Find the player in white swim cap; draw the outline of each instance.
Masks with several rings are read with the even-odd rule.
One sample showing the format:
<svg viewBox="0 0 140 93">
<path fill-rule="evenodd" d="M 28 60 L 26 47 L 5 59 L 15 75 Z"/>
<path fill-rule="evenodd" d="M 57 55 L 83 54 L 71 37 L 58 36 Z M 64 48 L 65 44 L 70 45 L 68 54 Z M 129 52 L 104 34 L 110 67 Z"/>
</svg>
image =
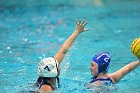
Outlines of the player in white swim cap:
<svg viewBox="0 0 140 93">
<path fill-rule="evenodd" d="M 51 91 L 56 89 L 56 79 L 58 82 L 58 86 L 59 84 L 59 79 L 58 77 L 60 73 L 60 64 L 62 61 L 69 48 L 72 44 L 76 38 L 81 32 L 84 32 L 90 29 L 85 29 L 85 25 L 88 23 L 86 21 L 76 20 L 76 27 L 74 31 L 70 37 L 66 40 L 60 49 L 56 54 L 54 57 L 50 57 L 42 59 L 39 64 L 38 70 L 39 78 L 37 80 L 36 84 L 38 87 L 40 92 L 46 92 Z"/>
<path fill-rule="evenodd" d="M 39 76 L 46 77 L 57 77 L 58 75 L 58 64 L 57 60 L 56 60 L 52 57 L 47 57 L 49 58 L 45 58 L 41 60 L 39 64 L 38 71 Z"/>
<path fill-rule="evenodd" d="M 58 78 L 60 71 L 58 67 L 58 63 L 57 60 L 52 57 L 47 57 L 49 58 L 45 58 L 41 60 L 38 67 L 38 71 L 39 77 L 37 81 L 37 83 L 36 83 L 39 88 L 40 89 L 43 85 L 50 86 L 52 90 L 53 90 L 57 89 L 55 88 L 55 84 L 51 82 L 53 81 L 50 80 L 54 80 L 57 79 L 58 85 L 59 88 L 59 78 Z"/>
</svg>

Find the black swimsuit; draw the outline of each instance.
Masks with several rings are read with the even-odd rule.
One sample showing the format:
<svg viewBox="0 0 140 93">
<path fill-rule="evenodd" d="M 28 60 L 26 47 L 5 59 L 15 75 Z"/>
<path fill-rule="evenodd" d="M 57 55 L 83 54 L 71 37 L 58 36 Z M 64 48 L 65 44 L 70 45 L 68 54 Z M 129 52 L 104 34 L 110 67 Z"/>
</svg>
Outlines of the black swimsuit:
<svg viewBox="0 0 140 93">
<path fill-rule="evenodd" d="M 51 87 L 54 91 L 56 89 L 54 85 L 51 83 L 49 81 L 50 78 L 44 77 L 40 77 L 37 79 L 36 86 L 40 89 L 42 85 L 47 85 L 51 86 Z"/>
</svg>

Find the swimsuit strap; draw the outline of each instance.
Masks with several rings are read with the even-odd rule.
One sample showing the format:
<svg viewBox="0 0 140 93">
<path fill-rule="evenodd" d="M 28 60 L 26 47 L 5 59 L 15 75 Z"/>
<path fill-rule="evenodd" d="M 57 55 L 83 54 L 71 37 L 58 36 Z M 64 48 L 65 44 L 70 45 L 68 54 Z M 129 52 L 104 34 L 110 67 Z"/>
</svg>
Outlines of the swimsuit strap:
<svg viewBox="0 0 140 93">
<path fill-rule="evenodd" d="M 113 81 L 109 78 L 104 79 L 106 78 L 101 78 L 95 79 L 97 78 L 92 78 L 93 80 L 89 83 L 92 83 L 98 81 L 108 81 L 112 82 Z"/>
<path fill-rule="evenodd" d="M 113 81 L 109 78 L 103 79 L 105 78 L 100 78 L 95 80 L 98 81 L 98 80 L 101 81 L 111 81 L 111 82 Z"/>
</svg>

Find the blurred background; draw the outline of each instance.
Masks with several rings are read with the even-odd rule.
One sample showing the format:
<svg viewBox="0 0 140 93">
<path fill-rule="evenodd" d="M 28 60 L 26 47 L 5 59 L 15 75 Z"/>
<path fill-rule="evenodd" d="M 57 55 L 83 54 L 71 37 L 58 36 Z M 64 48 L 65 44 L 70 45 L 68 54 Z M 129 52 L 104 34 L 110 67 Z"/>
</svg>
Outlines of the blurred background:
<svg viewBox="0 0 140 93">
<path fill-rule="evenodd" d="M 63 43 L 71 34 L 75 28 L 75 19 L 85 19 L 88 23 L 87 28 L 91 28 L 88 32 L 82 33 L 76 40 L 68 53 L 62 63 L 61 68 L 61 73 L 60 78 L 63 86 L 57 93 L 79 93 L 83 92 L 88 93 L 88 92 L 84 90 L 84 83 L 89 81 L 91 76 L 89 71 L 90 61 L 93 55 L 100 52 L 105 51 L 109 51 L 112 57 L 112 62 L 109 71 L 111 73 L 119 69 L 128 63 L 136 60 L 135 56 L 131 53 L 130 48 L 130 44 L 136 37 L 140 37 L 140 1 L 138 0 L 0 0 L 0 79 L 0 93 L 18 93 L 25 90 L 29 90 L 30 84 L 34 83 L 38 77 L 37 73 L 37 69 L 38 63 L 41 59 L 50 56 L 54 56 L 59 49 Z M 115 85 L 119 88 L 118 93 L 140 93 L 140 84 L 138 83 L 140 76 L 139 72 L 140 68 L 137 68 L 136 70 L 129 74 L 121 80 L 119 84 Z M 69 86 L 67 85 L 69 82 Z"/>
</svg>

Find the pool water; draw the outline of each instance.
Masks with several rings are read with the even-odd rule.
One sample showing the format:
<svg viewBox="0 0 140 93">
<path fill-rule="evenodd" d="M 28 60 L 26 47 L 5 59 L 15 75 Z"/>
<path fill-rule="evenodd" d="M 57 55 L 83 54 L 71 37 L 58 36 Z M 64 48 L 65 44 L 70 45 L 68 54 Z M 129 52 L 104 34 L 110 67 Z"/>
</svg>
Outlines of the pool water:
<svg viewBox="0 0 140 93">
<path fill-rule="evenodd" d="M 0 93 L 28 93 L 27 91 L 36 90 L 32 86 L 35 82 L 38 76 L 37 71 L 38 64 L 41 59 L 49 56 L 53 56 L 59 49 L 65 40 L 70 36 L 73 31 L 75 27 L 75 19 L 79 18 L 87 20 L 88 24 L 87 27 L 91 29 L 87 32 L 81 34 L 75 41 L 69 52 L 66 56 L 61 65 L 61 74 L 60 76 L 61 88 L 56 91 L 56 93 L 91 93 L 94 91 L 88 90 L 84 87 L 85 83 L 89 82 L 91 77 L 89 68 L 92 55 L 102 51 L 107 51 L 111 53 L 112 59 L 109 71 L 111 73 L 119 69 L 130 62 L 137 60 L 133 55 L 130 50 L 130 44 L 136 37 L 140 37 L 140 27 L 139 23 L 140 19 L 140 5 L 138 0 L 127 0 L 123 1 L 119 0 L 83 0 L 85 1 L 77 0 L 39 0 L 41 1 L 33 0 L 27 0 L 21 1 L 15 0 L 7 2 L 3 0 L 0 3 L 0 83 Z M 140 93 L 140 71 L 140 67 L 139 67 L 124 77 L 119 83 L 115 85 L 117 87 L 117 91 L 112 91 L 112 93 Z"/>
</svg>

